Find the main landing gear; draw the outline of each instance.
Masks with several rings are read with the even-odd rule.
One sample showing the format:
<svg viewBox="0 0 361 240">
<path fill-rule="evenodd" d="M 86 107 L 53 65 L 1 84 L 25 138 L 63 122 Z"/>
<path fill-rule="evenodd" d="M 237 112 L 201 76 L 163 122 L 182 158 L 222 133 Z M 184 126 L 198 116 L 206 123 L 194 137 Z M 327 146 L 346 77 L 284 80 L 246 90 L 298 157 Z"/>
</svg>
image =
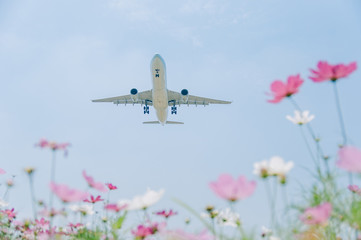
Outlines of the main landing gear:
<svg viewBox="0 0 361 240">
<path fill-rule="evenodd" d="M 149 114 L 149 107 L 150 106 L 146 105 L 144 107 L 144 114 Z"/>
<path fill-rule="evenodd" d="M 171 109 L 171 114 L 177 114 L 177 107 L 176 106 L 172 106 Z"/>
</svg>

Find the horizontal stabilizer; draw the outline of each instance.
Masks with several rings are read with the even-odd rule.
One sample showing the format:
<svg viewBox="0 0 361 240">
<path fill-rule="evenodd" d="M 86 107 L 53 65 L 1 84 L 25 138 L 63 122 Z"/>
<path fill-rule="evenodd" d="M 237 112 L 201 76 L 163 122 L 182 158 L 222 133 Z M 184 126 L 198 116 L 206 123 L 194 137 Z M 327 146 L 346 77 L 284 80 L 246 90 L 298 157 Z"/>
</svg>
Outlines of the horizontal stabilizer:
<svg viewBox="0 0 361 240">
<path fill-rule="evenodd" d="M 160 124 L 160 122 L 158 121 L 150 121 L 146 122 L 143 122 L 143 124 Z"/>
<path fill-rule="evenodd" d="M 182 122 L 168 121 L 167 121 L 166 120 L 166 124 L 185 124 Z"/>
<path fill-rule="evenodd" d="M 160 124 L 160 122 L 158 121 L 146 121 L 148 122 L 143 122 L 143 124 Z M 168 121 L 166 121 L 166 124 L 185 124 L 182 122 Z"/>
</svg>

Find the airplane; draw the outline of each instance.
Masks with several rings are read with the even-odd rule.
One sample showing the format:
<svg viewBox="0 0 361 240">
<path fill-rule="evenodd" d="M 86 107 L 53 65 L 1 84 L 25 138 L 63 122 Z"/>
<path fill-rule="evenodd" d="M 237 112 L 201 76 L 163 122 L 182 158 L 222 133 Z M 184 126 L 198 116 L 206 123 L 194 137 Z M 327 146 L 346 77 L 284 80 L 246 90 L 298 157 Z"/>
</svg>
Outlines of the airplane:
<svg viewBox="0 0 361 240">
<path fill-rule="evenodd" d="M 179 92 L 171 91 L 167 89 L 166 66 L 162 57 L 158 53 L 151 59 L 151 71 L 153 87 L 151 90 L 140 92 L 135 88 L 130 90 L 130 94 L 126 95 L 108 98 L 92 100 L 92 102 L 112 102 L 115 104 L 139 104 L 144 105 L 144 114 L 149 114 L 149 106 L 153 106 L 156 112 L 158 121 L 153 121 L 143 122 L 143 124 L 184 124 L 183 122 L 167 121 L 168 113 L 168 107 L 171 106 L 171 114 L 177 114 L 177 109 L 176 105 L 203 105 L 205 106 L 211 104 L 229 104 L 232 102 L 200 97 L 191 95 L 189 95 L 188 89 L 184 89 Z"/>
</svg>

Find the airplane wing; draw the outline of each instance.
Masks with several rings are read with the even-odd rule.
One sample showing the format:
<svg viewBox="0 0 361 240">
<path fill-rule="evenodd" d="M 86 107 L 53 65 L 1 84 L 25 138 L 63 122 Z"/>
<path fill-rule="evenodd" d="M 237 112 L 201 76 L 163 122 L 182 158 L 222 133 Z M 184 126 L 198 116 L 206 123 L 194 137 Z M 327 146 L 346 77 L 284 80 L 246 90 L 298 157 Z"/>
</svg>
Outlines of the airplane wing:
<svg viewBox="0 0 361 240">
<path fill-rule="evenodd" d="M 153 105 L 152 100 L 152 90 L 149 90 L 147 91 L 140 92 L 135 95 L 128 94 L 128 95 L 119 96 L 115 97 L 107 98 L 92 100 L 92 102 L 112 102 L 115 104 L 143 104 L 147 103 L 147 105 L 151 106 Z"/>
<path fill-rule="evenodd" d="M 228 101 L 218 100 L 214 99 L 201 97 L 190 95 L 183 96 L 181 93 L 173 91 L 168 90 L 168 104 L 169 106 L 185 104 L 186 105 L 200 105 L 219 104 L 229 104 L 232 102 Z"/>
</svg>

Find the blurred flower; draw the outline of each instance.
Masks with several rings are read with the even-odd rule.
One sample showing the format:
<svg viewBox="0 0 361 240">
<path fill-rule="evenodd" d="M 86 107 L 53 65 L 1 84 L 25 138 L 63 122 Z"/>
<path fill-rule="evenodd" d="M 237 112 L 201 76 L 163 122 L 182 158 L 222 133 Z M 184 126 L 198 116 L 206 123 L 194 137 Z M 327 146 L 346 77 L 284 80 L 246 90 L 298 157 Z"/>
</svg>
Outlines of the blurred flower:
<svg viewBox="0 0 361 240">
<path fill-rule="evenodd" d="M 314 115 L 309 115 L 309 111 L 304 111 L 301 113 L 300 111 L 296 110 L 294 112 L 294 117 L 292 117 L 288 115 L 285 117 L 294 124 L 303 125 L 313 120 L 314 119 Z"/>
<path fill-rule="evenodd" d="M 90 199 L 86 199 L 82 201 L 86 202 L 93 203 L 93 204 L 100 201 L 101 201 L 105 200 L 100 198 L 102 197 L 99 195 L 95 198 L 92 194 L 90 197 Z"/>
<path fill-rule="evenodd" d="M 348 188 L 351 192 L 361 195 L 361 188 L 360 188 L 356 185 L 349 185 Z"/>
<path fill-rule="evenodd" d="M 6 182 L 6 183 L 9 188 L 14 186 L 14 182 L 13 179 L 8 179 Z"/>
<path fill-rule="evenodd" d="M 15 217 L 16 219 L 16 212 L 15 214 L 14 209 L 13 207 L 10 211 L 10 209 L 3 210 L 0 212 L 6 215 L 7 215 L 8 219 L 8 220 L 12 221 Z"/>
<path fill-rule="evenodd" d="M 254 174 L 262 178 L 266 178 L 270 175 L 269 162 L 266 160 L 262 160 L 264 161 L 254 163 L 254 167 L 253 174 Z"/>
<path fill-rule="evenodd" d="M 256 186 L 256 182 L 252 181 L 247 181 L 247 180 L 244 176 L 240 176 L 238 179 L 234 179 L 231 175 L 227 174 L 223 174 L 219 176 L 218 180 L 209 184 L 210 188 L 215 192 L 215 194 L 222 198 L 233 202 L 234 201 L 240 200 L 248 197 L 253 194 L 254 191 Z"/>
<path fill-rule="evenodd" d="M 7 172 L 1 168 L 0 169 L 0 174 L 5 174 Z"/>
<path fill-rule="evenodd" d="M 65 209 L 60 210 L 56 210 L 52 208 L 50 211 L 46 208 L 45 208 L 39 212 L 40 215 L 46 217 L 53 217 L 57 215 L 61 215 L 66 216 L 67 213 L 63 210 Z"/>
<path fill-rule="evenodd" d="M 326 224 L 331 214 L 332 209 L 332 205 L 330 203 L 326 202 L 315 207 L 307 208 L 304 212 L 300 217 L 300 219 L 304 224 L 311 225 L 322 225 Z"/>
<path fill-rule="evenodd" d="M 338 152 L 338 160 L 336 163 L 337 166 L 350 172 L 356 172 L 360 173 L 361 171 L 361 150 L 353 146 L 345 146 L 341 148 L 340 148 Z"/>
<path fill-rule="evenodd" d="M 50 186 L 51 190 L 64 202 L 73 202 L 82 201 L 89 196 L 89 193 L 74 189 L 70 189 L 68 186 L 61 184 L 56 184 L 52 182 L 51 181 Z"/>
<path fill-rule="evenodd" d="M 271 236 L 273 232 L 271 231 L 273 230 L 266 228 L 268 227 L 262 226 L 262 231 L 261 235 L 263 238 L 269 236 Z"/>
<path fill-rule="evenodd" d="M 36 219 L 35 222 L 37 227 L 42 229 L 43 230 L 47 230 L 49 227 L 49 221 L 48 221 L 43 218 L 42 218 L 39 220 Z"/>
<path fill-rule="evenodd" d="M 27 174 L 32 175 L 35 170 L 35 168 L 31 167 L 26 167 L 24 170 Z"/>
<path fill-rule="evenodd" d="M 210 210 L 206 209 L 208 211 L 205 213 L 203 212 L 199 215 L 203 218 L 208 219 L 208 218 L 213 219 L 217 217 L 219 213 L 219 211 L 215 209 Z"/>
<path fill-rule="evenodd" d="M 273 95 L 274 99 L 268 100 L 268 102 L 272 103 L 276 103 L 280 102 L 283 98 L 291 96 L 299 91 L 299 87 L 301 86 L 304 81 L 300 76 L 301 75 L 297 74 L 299 75 L 289 76 L 286 83 L 283 82 L 279 80 L 272 82 L 271 87 L 270 85 L 271 91 L 270 95 Z"/>
<path fill-rule="evenodd" d="M 144 239 L 149 236 L 152 235 L 156 234 L 158 231 L 162 230 L 165 226 L 166 225 L 161 223 L 161 224 L 154 222 L 155 223 L 150 223 L 148 226 L 144 225 L 138 225 L 137 229 L 131 231 L 132 233 L 135 237 L 135 239 Z"/>
<path fill-rule="evenodd" d="M 230 208 L 226 208 L 225 210 L 221 210 L 216 218 L 219 225 L 225 226 L 229 226 L 234 227 L 240 226 L 241 222 L 240 221 L 240 217 L 238 213 L 232 212 Z"/>
<path fill-rule="evenodd" d="M 118 204 L 108 204 L 103 207 L 107 210 L 109 210 L 113 211 L 118 212 L 122 210 L 127 208 L 127 204 L 120 205 Z"/>
<path fill-rule="evenodd" d="M 0 199 L 0 208 L 5 207 L 9 205 L 10 204 L 4 201 L 5 200 Z"/>
<path fill-rule="evenodd" d="M 54 151 L 59 150 L 63 150 L 65 155 L 67 155 L 68 151 L 68 147 L 70 146 L 70 143 L 58 143 L 53 141 L 49 141 L 44 138 L 43 138 L 34 146 L 37 146 L 41 148 L 48 148 Z"/>
<path fill-rule="evenodd" d="M 206 209 L 207 213 L 202 213 L 199 215 L 203 218 L 209 218 L 213 219 L 218 216 L 219 211 L 215 209 L 215 207 L 211 205 L 209 205 L 205 207 L 205 211 Z"/>
<path fill-rule="evenodd" d="M 77 229 L 75 228 L 82 228 L 85 226 L 81 223 L 80 223 L 72 224 L 74 223 L 69 223 L 69 225 L 68 226 L 73 229 L 73 228 Z"/>
<path fill-rule="evenodd" d="M 207 205 L 205 208 L 205 209 L 207 212 L 211 212 L 216 208 L 212 205 Z"/>
<path fill-rule="evenodd" d="M 109 189 L 110 190 L 115 190 L 118 188 L 110 183 L 106 183 L 106 185 Z"/>
<path fill-rule="evenodd" d="M 282 158 L 278 156 L 275 156 L 271 158 L 269 162 L 269 174 L 271 175 L 278 176 L 279 179 L 282 184 L 286 183 L 286 176 L 291 169 L 293 168 L 294 164 L 292 161 L 290 161 L 286 163 Z"/>
<path fill-rule="evenodd" d="M 178 213 L 174 211 L 172 209 L 168 211 L 168 212 L 164 210 L 163 211 L 159 211 L 154 213 L 156 215 L 165 217 L 166 219 L 170 217 L 178 214 Z"/>
<path fill-rule="evenodd" d="M 144 195 L 136 196 L 131 200 L 120 200 L 118 203 L 118 205 L 122 205 L 127 204 L 127 210 L 132 210 L 145 209 L 152 205 L 153 205 L 160 200 L 164 193 L 164 190 L 162 189 L 157 192 L 148 188 L 145 194 Z"/>
<path fill-rule="evenodd" d="M 356 62 L 352 62 L 348 65 L 341 64 L 331 65 L 326 61 L 320 61 L 317 65 L 317 70 L 310 69 L 312 76 L 309 78 L 314 82 L 321 82 L 329 80 L 334 81 L 335 81 L 340 78 L 346 77 L 358 68 Z"/>
<path fill-rule="evenodd" d="M 99 191 L 103 192 L 107 192 L 108 190 L 103 183 L 99 182 L 95 182 L 95 179 L 94 181 L 93 177 L 87 175 L 85 170 L 84 169 L 82 173 L 83 175 L 83 176 L 87 182 L 89 186 L 90 187 L 91 187 L 98 190 Z"/>
<path fill-rule="evenodd" d="M 205 230 L 201 232 L 198 234 L 194 234 L 188 233 L 183 230 L 179 230 L 173 230 L 164 232 L 162 235 L 164 235 L 166 240 L 213 240 L 216 239 Z"/>
<path fill-rule="evenodd" d="M 75 212 L 79 212 L 83 215 L 93 215 L 95 213 L 93 209 L 93 205 L 85 204 L 81 205 L 73 205 L 69 206 L 69 210 L 70 209 Z"/>
<path fill-rule="evenodd" d="M 131 231 L 132 233 L 135 237 L 135 239 L 144 239 L 148 236 L 152 235 L 153 233 L 152 229 L 149 227 L 147 227 L 143 225 L 139 225 L 136 230 L 133 230 Z"/>
</svg>

